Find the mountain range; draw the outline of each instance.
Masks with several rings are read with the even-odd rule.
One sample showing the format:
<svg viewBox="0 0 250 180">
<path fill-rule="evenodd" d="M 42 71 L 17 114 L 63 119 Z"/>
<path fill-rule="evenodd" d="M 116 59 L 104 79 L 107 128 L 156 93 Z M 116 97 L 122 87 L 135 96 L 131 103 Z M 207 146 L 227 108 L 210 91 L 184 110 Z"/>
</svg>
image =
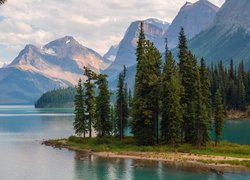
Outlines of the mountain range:
<svg viewBox="0 0 250 180">
<path fill-rule="evenodd" d="M 105 59 L 96 52 L 83 46 L 72 37 L 70 36 L 66 36 L 51 42 L 42 47 L 37 47 L 33 45 L 27 45 L 19 54 L 12 63 L 0 69 L 0 91 L 1 93 L 0 104 L 33 104 L 40 96 L 43 93 L 56 88 L 72 86 L 76 84 L 79 78 L 83 78 L 83 66 L 86 66 L 99 73 L 110 65 L 111 61 Z"/>
<path fill-rule="evenodd" d="M 137 43 L 137 37 L 138 37 L 140 21 L 136 21 L 131 23 L 131 24 L 127 30 L 124 37 L 119 44 L 114 52 L 117 54 L 113 54 L 114 60 L 110 66 L 102 73 L 104 73 L 110 76 L 110 77 L 115 76 L 122 70 L 124 65 L 128 67 L 132 66 L 136 64 L 136 57 L 135 55 Z M 155 19 L 148 19 L 144 21 L 144 29 L 146 38 L 153 42 L 158 49 L 163 50 L 164 50 L 164 42 L 165 40 L 164 35 L 168 29 L 169 25 L 169 23 Z"/>
<path fill-rule="evenodd" d="M 249 69 L 250 67 L 250 0 L 227 0 L 221 8 L 217 14 L 213 22 L 206 30 L 202 32 L 194 38 L 189 42 L 189 46 L 192 51 L 196 56 L 198 58 L 205 57 L 207 64 L 216 63 L 220 61 L 224 62 L 227 66 L 232 58 L 237 65 L 242 59 L 245 63 L 245 67 Z"/>
<path fill-rule="evenodd" d="M 11 63 L 0 69 L 0 91 L 1 93 L 0 104 L 32 104 L 44 92 L 57 88 L 75 85 L 78 79 L 83 78 L 83 66 L 87 66 L 97 73 L 105 73 L 109 75 L 110 86 L 113 91 L 116 87 L 118 73 L 122 70 L 124 65 L 128 68 L 126 80 L 128 84 L 129 88 L 133 88 L 136 69 L 136 61 L 135 52 L 138 35 L 140 20 L 131 23 L 119 44 L 111 47 L 103 57 L 95 51 L 83 46 L 72 37 L 68 36 L 58 39 L 47 44 L 42 47 L 37 47 L 33 45 L 27 45 Z M 204 56 L 207 64 L 216 63 L 221 60 L 227 65 L 232 57 L 236 63 L 243 59 L 247 68 L 250 68 L 250 12 L 250 0 L 227 0 L 221 8 L 214 5 L 207 0 L 200 0 L 195 3 L 185 3 L 171 24 L 157 19 L 152 18 L 144 20 L 144 29 L 146 38 L 153 42 L 158 49 L 163 53 L 165 46 L 165 38 L 168 37 L 168 45 L 176 56 L 177 53 L 178 35 L 180 27 L 184 27 L 190 49 L 198 59 Z"/>
</svg>

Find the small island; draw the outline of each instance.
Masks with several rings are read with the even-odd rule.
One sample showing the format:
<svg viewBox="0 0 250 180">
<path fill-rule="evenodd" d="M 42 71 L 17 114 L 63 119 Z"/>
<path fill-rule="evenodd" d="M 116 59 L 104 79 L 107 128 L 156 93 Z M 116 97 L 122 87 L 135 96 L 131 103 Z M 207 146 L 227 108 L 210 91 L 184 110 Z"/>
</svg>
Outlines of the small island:
<svg viewBox="0 0 250 180">
<path fill-rule="evenodd" d="M 141 22 L 138 44 L 136 51 L 137 64 L 134 89 L 132 94 L 125 81 L 127 71 L 126 66 L 119 75 L 115 103 L 110 102 L 111 93 L 108 86 L 107 76 L 103 74 L 97 74 L 88 68 L 84 66 L 85 81 L 79 80 L 74 96 L 75 118 L 73 123 L 76 136 L 72 136 L 67 139 L 52 140 L 44 141 L 43 144 L 59 148 L 67 148 L 71 150 L 88 153 L 107 158 L 127 158 L 145 160 L 162 161 L 172 165 L 202 169 L 208 171 L 213 171 L 219 174 L 223 174 L 224 170 L 242 170 L 246 171 L 250 170 L 250 145 L 243 145 L 226 142 L 220 142 L 226 112 L 231 112 L 231 116 L 237 112 L 247 112 L 247 99 L 245 83 L 247 84 L 246 77 L 250 78 L 249 72 L 245 72 L 243 62 L 239 64 L 237 74 L 232 60 L 229 70 L 225 69 L 222 63 L 217 66 L 207 67 L 203 58 L 199 62 L 188 48 L 183 27 L 179 34 L 179 50 L 178 55 L 179 63 L 177 64 L 168 48 L 166 39 L 165 62 L 162 66 L 162 55 L 150 41 L 146 40 L 143 29 L 143 22 Z M 129 127 L 133 136 L 125 136 L 125 127 Z M 215 136 L 213 141 L 211 137 L 212 131 Z M 134 166 L 144 166 L 140 164 Z"/>
<path fill-rule="evenodd" d="M 156 146 L 137 146 L 135 140 L 131 137 L 127 137 L 122 141 L 118 139 L 113 137 L 109 137 L 101 139 L 95 138 L 84 138 L 72 136 L 68 139 L 64 139 L 52 140 L 44 141 L 43 144 L 57 148 L 66 148 L 70 150 L 86 153 L 89 153 L 98 156 L 108 158 L 123 158 L 143 160 L 158 161 L 162 161 L 170 165 L 182 167 L 193 168 L 202 170 L 207 171 L 212 171 L 220 174 L 226 171 L 250 171 L 250 145 L 243 145 L 235 144 L 227 142 L 222 142 L 216 147 L 214 147 L 214 142 L 208 143 L 206 147 L 195 147 L 189 144 L 185 144 L 179 145 L 174 148 L 171 146 L 161 143 Z"/>
</svg>

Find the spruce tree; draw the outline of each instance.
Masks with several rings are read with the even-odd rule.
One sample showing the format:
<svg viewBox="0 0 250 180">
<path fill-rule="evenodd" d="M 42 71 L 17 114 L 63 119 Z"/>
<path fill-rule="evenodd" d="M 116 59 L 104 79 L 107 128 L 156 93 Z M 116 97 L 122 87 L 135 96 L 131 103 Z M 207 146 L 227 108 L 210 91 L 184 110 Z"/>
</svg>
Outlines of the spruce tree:
<svg viewBox="0 0 250 180">
<path fill-rule="evenodd" d="M 117 124 L 118 120 L 117 116 L 118 117 L 116 110 L 116 107 L 112 105 L 110 107 L 110 120 L 112 124 L 112 135 L 114 135 L 114 136 L 118 135 L 118 131 L 119 133 L 117 126 L 118 122 Z"/>
<path fill-rule="evenodd" d="M 81 78 L 80 80 L 79 78 L 78 85 L 76 88 L 76 93 L 74 102 L 75 106 L 75 116 L 73 125 L 74 125 L 75 134 L 82 136 L 83 134 L 84 138 L 87 131 L 87 125 L 85 115 L 85 109 L 84 105 L 83 90 Z"/>
<path fill-rule="evenodd" d="M 88 115 L 86 115 L 88 122 L 88 127 L 89 137 L 92 137 L 92 126 L 94 122 L 95 104 L 95 85 L 94 81 L 98 78 L 97 77 L 96 73 L 95 73 L 87 67 L 84 67 L 84 74 L 86 77 L 87 78 L 84 84 L 85 88 L 86 88 L 85 95 L 86 113 Z"/>
<path fill-rule="evenodd" d="M 238 74 L 237 91 L 237 108 L 242 111 L 245 111 L 246 109 L 246 94 L 244 82 L 244 68 L 243 61 L 242 61 L 239 66 L 238 70 Z"/>
<path fill-rule="evenodd" d="M 139 145 L 151 145 L 158 141 L 158 127 L 159 105 L 160 80 L 161 66 L 161 56 L 158 50 L 154 46 L 151 42 L 145 40 L 145 37 L 143 29 L 143 23 L 141 23 L 141 27 L 139 36 L 138 45 L 136 50 L 137 62 L 137 68 L 135 80 L 134 96 L 133 107 L 133 111 L 132 132 Z"/>
<path fill-rule="evenodd" d="M 203 145 L 207 143 L 210 139 L 210 131 L 212 128 L 212 124 L 211 117 L 212 113 L 211 100 L 211 81 L 209 76 L 209 72 L 206 66 L 205 61 L 202 57 L 201 61 L 200 70 L 200 76 L 201 92 L 202 104 L 203 108 L 204 108 L 202 112 L 204 116 L 201 120 L 202 122 L 202 134 L 203 132 L 202 139 L 202 143 Z"/>
<path fill-rule="evenodd" d="M 125 66 L 123 72 L 119 74 L 118 80 L 116 104 L 116 109 L 118 118 L 117 127 L 119 131 L 119 135 L 120 139 L 123 139 L 124 137 L 124 130 L 127 123 L 128 114 L 127 93 L 127 89 L 124 88 L 127 88 L 124 81 L 125 81 L 126 71 L 126 70 Z"/>
<path fill-rule="evenodd" d="M 162 83 L 161 81 L 162 87 L 161 99 L 162 103 L 162 112 L 161 129 L 161 133 L 166 142 L 170 144 L 174 147 L 180 140 L 181 136 L 182 116 L 182 111 L 181 100 L 182 88 L 180 80 L 175 62 L 173 59 L 171 52 L 167 53 L 166 51 L 167 56 L 166 57 L 166 61 L 164 65 L 162 76 Z M 166 50 L 167 52 L 167 47 Z"/>
<path fill-rule="evenodd" d="M 99 95 L 96 97 L 96 110 L 95 114 L 96 120 L 94 126 L 95 129 L 98 134 L 98 137 L 102 137 L 111 135 L 112 133 L 112 122 L 110 116 L 110 93 L 108 89 L 108 83 L 106 77 L 106 75 L 102 74 L 101 73 L 98 77 L 97 82 Z"/>
<path fill-rule="evenodd" d="M 216 147 L 218 143 L 222 134 L 224 122 L 224 109 L 222 101 L 221 93 L 219 89 L 218 89 L 216 93 L 215 104 L 215 110 L 214 114 L 215 114 L 214 120 L 215 136 L 215 145 Z"/>
</svg>

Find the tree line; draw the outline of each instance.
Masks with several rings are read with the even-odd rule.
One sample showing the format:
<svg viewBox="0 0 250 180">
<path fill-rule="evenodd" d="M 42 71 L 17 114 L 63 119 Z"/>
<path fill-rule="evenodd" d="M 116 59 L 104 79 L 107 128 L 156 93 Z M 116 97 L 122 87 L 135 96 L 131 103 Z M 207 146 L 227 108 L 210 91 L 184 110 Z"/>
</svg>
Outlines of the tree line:
<svg viewBox="0 0 250 180">
<path fill-rule="evenodd" d="M 217 65 L 212 65 L 209 71 L 210 71 L 211 86 L 212 100 L 214 103 L 215 99 L 216 89 L 218 89 L 218 87 L 221 87 L 221 91 L 223 102 L 224 107 L 228 110 L 232 110 L 230 109 L 245 111 L 247 110 L 247 105 L 249 105 L 250 101 L 250 71 L 245 70 L 243 61 L 240 62 L 238 66 L 235 66 L 233 60 L 232 61 L 231 59 L 229 68 L 225 68 L 222 62 L 221 62 Z"/>
<path fill-rule="evenodd" d="M 62 88 L 50 91 L 45 93 L 37 100 L 35 104 L 35 108 L 46 108 L 55 107 L 59 108 L 66 107 L 72 107 L 74 104 L 74 99 L 76 94 L 76 90 L 74 87 L 70 87 L 68 88 Z"/>
<path fill-rule="evenodd" d="M 216 133 L 216 145 L 219 140 L 222 133 L 224 116 L 224 108 L 222 92 L 224 87 L 219 83 L 214 86 L 211 82 L 211 72 L 218 68 L 208 69 L 203 58 L 198 63 L 196 58 L 188 48 L 184 30 L 182 27 L 179 36 L 179 54 L 178 52 L 179 63 L 177 64 L 168 48 L 166 39 L 165 57 L 163 65 L 161 54 L 151 41 L 146 40 L 142 21 L 140 28 L 138 43 L 136 50 L 136 56 L 137 64 L 134 90 L 133 95 L 125 83 L 126 67 L 119 75 L 116 96 L 116 102 L 114 106 L 110 104 L 110 97 L 111 93 L 108 89 L 108 84 L 106 75 L 102 74 L 98 75 L 89 69 L 85 67 L 84 72 L 87 79 L 83 83 L 80 79 L 77 88 L 77 93 L 75 97 L 75 115 L 74 128 L 77 135 L 86 137 L 87 132 L 89 137 L 92 137 L 92 126 L 97 133 L 98 137 L 104 137 L 113 135 L 124 139 L 124 130 L 128 125 L 131 127 L 132 133 L 138 145 L 153 145 L 162 142 L 175 146 L 179 143 L 189 143 L 198 146 L 205 146 L 210 140 L 210 136 L 213 125 Z M 215 95 L 211 94 L 213 88 Z M 211 120 L 214 113 L 214 121 Z M 94 90 L 97 85 L 97 91 Z"/>
</svg>

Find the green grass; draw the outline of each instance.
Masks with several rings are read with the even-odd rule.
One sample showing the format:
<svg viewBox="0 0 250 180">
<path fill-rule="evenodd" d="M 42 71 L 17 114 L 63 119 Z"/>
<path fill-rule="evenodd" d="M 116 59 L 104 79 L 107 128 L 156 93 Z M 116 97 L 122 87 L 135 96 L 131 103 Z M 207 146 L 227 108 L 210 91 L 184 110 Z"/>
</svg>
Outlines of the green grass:
<svg viewBox="0 0 250 180">
<path fill-rule="evenodd" d="M 180 145 L 174 148 L 168 145 L 163 145 L 165 144 L 160 145 L 150 146 L 137 146 L 133 138 L 132 137 L 128 137 L 123 140 L 118 139 L 114 137 L 102 138 L 103 139 L 93 138 L 83 138 L 72 136 L 67 140 L 66 146 L 70 146 L 77 147 L 97 152 L 128 152 L 126 151 L 135 152 L 173 152 L 188 153 L 202 155 L 213 155 L 229 157 L 250 158 L 250 145 L 245 145 L 235 144 L 227 142 L 222 142 L 216 147 L 214 147 L 214 142 L 210 142 L 206 147 L 195 147 L 189 144 Z M 49 140 L 47 144 L 56 146 L 60 146 L 62 144 L 57 140 Z M 250 164 L 249 162 L 246 163 Z"/>
</svg>

